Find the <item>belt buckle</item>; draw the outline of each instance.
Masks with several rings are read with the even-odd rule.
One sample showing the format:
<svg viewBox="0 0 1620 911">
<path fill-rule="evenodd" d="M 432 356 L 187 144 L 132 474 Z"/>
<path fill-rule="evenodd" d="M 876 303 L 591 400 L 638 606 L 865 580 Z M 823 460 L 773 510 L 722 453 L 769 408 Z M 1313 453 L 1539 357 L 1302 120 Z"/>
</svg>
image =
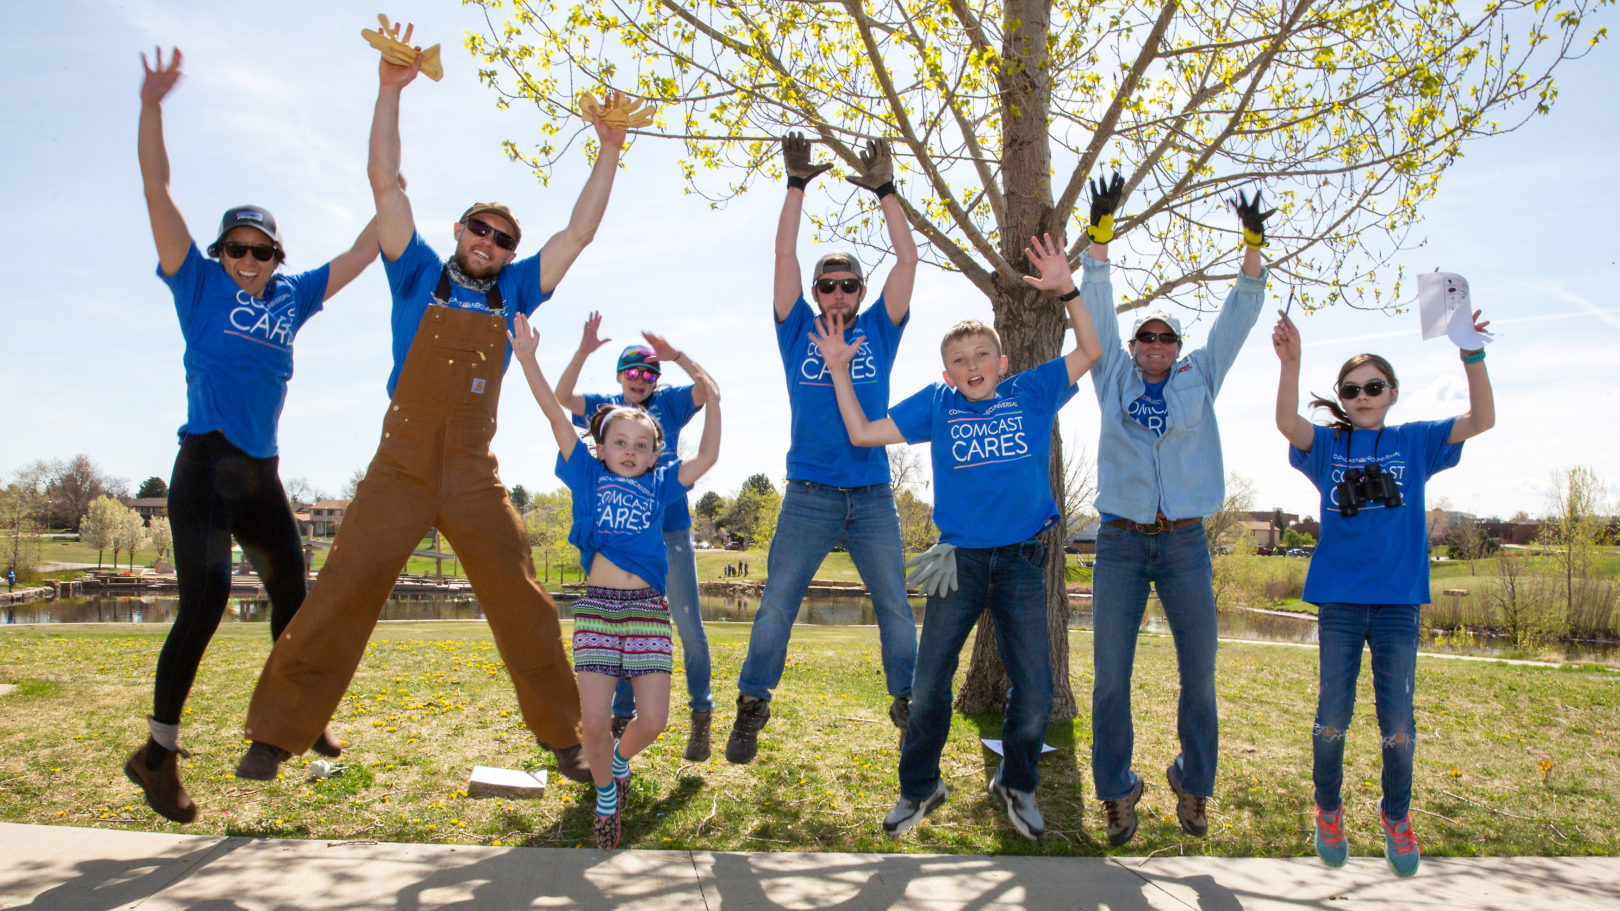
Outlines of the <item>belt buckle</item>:
<svg viewBox="0 0 1620 911">
<path fill-rule="evenodd" d="M 1152 525 L 1144 526 L 1139 526 L 1142 533 L 1150 535 L 1156 535 L 1164 533 L 1172 529 L 1172 521 L 1162 514 L 1159 514 Z"/>
</svg>

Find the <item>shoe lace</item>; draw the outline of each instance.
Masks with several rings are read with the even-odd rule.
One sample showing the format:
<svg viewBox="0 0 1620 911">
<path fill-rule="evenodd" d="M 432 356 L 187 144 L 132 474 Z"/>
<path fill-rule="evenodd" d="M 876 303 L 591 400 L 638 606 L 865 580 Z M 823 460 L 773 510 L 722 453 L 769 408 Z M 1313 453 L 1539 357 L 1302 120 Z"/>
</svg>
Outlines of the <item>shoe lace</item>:
<svg viewBox="0 0 1620 911">
<path fill-rule="evenodd" d="M 1418 838 L 1411 828 L 1409 816 L 1401 822 L 1392 824 L 1385 818 L 1384 823 L 1387 831 L 1395 846 L 1396 855 L 1405 855 L 1421 851 L 1421 844 Z"/>
<path fill-rule="evenodd" d="M 1119 826 L 1121 819 L 1122 812 L 1121 802 L 1114 800 L 1104 801 L 1104 808 L 1108 818 L 1108 827 L 1115 828 Z"/>
<path fill-rule="evenodd" d="M 1318 810 L 1316 820 L 1325 843 L 1336 846 L 1345 842 L 1345 837 L 1342 826 L 1342 816 L 1337 813 L 1329 814 Z"/>
</svg>

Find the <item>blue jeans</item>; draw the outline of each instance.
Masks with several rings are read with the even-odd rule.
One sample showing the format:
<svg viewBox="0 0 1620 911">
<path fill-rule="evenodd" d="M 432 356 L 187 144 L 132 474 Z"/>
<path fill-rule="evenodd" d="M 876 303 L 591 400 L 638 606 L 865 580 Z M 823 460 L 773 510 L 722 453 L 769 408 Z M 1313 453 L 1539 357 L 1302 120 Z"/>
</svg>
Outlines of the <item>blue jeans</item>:
<svg viewBox="0 0 1620 911">
<path fill-rule="evenodd" d="M 1152 535 L 1106 525 L 1099 527 L 1093 584 L 1095 682 L 1092 696 L 1093 772 L 1098 799 L 1113 800 L 1127 796 L 1137 779 L 1131 768 L 1134 739 L 1131 700 L 1131 681 L 1137 637 L 1152 582 L 1161 601 L 1173 638 L 1180 679 L 1177 724 L 1181 753 L 1176 759 L 1185 790 L 1195 796 L 1212 797 L 1218 753 L 1218 725 L 1215 680 L 1217 624 L 1207 537 L 1201 523 Z"/>
<path fill-rule="evenodd" d="M 1382 787 L 1384 811 L 1394 821 L 1407 815 L 1410 805 L 1416 735 L 1413 702 L 1417 647 L 1419 642 L 1419 606 L 1326 603 L 1319 606 L 1319 701 L 1312 733 L 1315 801 L 1326 812 L 1340 807 L 1345 734 L 1352 721 L 1364 642 L 1370 649 L 1376 712 L 1382 739 Z"/>
<path fill-rule="evenodd" d="M 701 618 L 697 574 L 691 531 L 689 527 L 663 530 L 663 538 L 668 554 L 668 570 L 665 593 L 674 626 L 680 642 L 689 699 L 688 705 L 692 712 L 711 711 L 713 707 L 711 684 L 711 660 L 708 642 Z M 621 677 L 615 690 L 612 711 L 614 717 L 629 718 L 635 715 L 634 695 L 629 678 Z"/>
<path fill-rule="evenodd" d="M 768 559 L 768 579 L 752 625 L 748 649 L 739 677 L 740 694 L 766 700 L 782 678 L 793 623 L 815 571 L 835 545 L 842 539 L 873 601 L 888 692 L 893 696 L 910 696 L 917 653 L 916 620 L 906 596 L 898 517 L 890 484 L 844 489 L 798 480 L 788 480 Z"/>
<path fill-rule="evenodd" d="M 964 642 L 986 608 L 995 626 L 997 646 L 1011 684 L 1002 729 L 1003 759 L 1000 772 L 1003 785 L 1014 790 L 1033 793 L 1038 783 L 1037 763 L 1049 718 L 1053 688 L 1046 614 L 1042 543 L 1032 540 L 991 549 L 961 548 L 955 550 L 958 588 L 942 598 L 929 596 L 919 645 L 910 719 L 898 769 L 902 797 L 923 800 L 933 792 L 940 777 L 939 758 L 949 733 L 953 703 L 952 683 Z"/>
</svg>

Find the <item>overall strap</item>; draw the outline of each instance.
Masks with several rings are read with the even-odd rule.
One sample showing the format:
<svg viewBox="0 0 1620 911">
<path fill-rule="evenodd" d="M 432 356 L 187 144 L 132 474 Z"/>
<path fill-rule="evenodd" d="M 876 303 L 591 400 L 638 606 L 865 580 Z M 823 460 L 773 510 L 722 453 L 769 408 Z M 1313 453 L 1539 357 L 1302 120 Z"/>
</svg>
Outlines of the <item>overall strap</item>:
<svg viewBox="0 0 1620 911">
<path fill-rule="evenodd" d="M 436 288 L 433 295 L 435 301 L 441 305 L 450 306 L 451 283 L 448 263 L 441 270 L 441 274 Z M 503 312 L 503 303 L 497 282 L 485 292 L 486 300 L 486 306 L 492 311 Z"/>
</svg>

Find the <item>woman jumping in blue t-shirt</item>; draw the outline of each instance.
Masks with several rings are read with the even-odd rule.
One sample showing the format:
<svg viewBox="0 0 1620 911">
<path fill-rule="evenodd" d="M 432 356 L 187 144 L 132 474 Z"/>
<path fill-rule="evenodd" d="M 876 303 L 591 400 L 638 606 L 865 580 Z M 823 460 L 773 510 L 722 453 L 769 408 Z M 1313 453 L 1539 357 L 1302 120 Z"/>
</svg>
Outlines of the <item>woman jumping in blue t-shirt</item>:
<svg viewBox="0 0 1620 911">
<path fill-rule="evenodd" d="M 1420 605 L 1429 601 L 1429 573 L 1424 491 L 1428 477 L 1459 462 L 1462 442 L 1494 426 L 1494 401 L 1482 350 L 1461 352 L 1469 388 L 1470 411 L 1451 419 L 1385 426 L 1386 415 L 1398 398 L 1399 384 L 1391 364 L 1377 355 L 1359 354 L 1344 362 L 1335 384 L 1336 400 L 1313 397 L 1311 407 L 1328 410 L 1334 420 L 1327 426 L 1314 425 L 1298 413 L 1301 348 L 1298 330 L 1281 312 L 1272 340 L 1281 364 L 1275 424 L 1291 445 L 1290 462 L 1310 478 L 1320 492 L 1321 537 L 1308 571 L 1303 600 L 1319 606 L 1319 700 L 1312 733 L 1316 852 L 1329 866 L 1342 866 L 1348 857 L 1341 793 L 1345 734 L 1352 718 L 1363 644 L 1370 648 L 1376 709 L 1382 740 L 1382 798 L 1379 803 L 1387 861 L 1398 876 L 1415 875 L 1422 855 L 1409 815 L 1416 734 L 1413 703 Z M 1475 311 L 1476 331 L 1487 327 Z"/>
<path fill-rule="evenodd" d="M 305 570 L 298 531 L 278 473 L 277 425 L 293 370 L 292 343 L 300 327 L 378 255 L 375 224 L 368 224 L 351 248 L 321 268 L 290 276 L 276 271 L 286 256 L 274 217 L 264 208 L 243 205 L 228 209 L 206 259 L 194 242 L 169 190 L 170 169 L 163 136 L 161 102 L 180 79 L 182 54 L 176 47 L 166 68 L 158 48 L 154 66 L 145 64 L 138 134 L 138 154 L 151 225 L 159 259 L 158 275 L 171 291 L 185 342 L 187 413 L 169 489 L 168 504 L 179 590 L 177 615 L 157 661 L 149 740 L 125 763 L 125 774 L 144 790 L 147 803 L 163 817 L 185 824 L 195 818 L 197 808 L 181 784 L 177 767 L 179 719 L 201 659 L 229 601 L 232 536 L 257 571 L 271 601 L 270 632 L 277 637 L 304 600 Z M 334 757 L 341 749 L 325 732 L 314 749 Z"/>
</svg>

